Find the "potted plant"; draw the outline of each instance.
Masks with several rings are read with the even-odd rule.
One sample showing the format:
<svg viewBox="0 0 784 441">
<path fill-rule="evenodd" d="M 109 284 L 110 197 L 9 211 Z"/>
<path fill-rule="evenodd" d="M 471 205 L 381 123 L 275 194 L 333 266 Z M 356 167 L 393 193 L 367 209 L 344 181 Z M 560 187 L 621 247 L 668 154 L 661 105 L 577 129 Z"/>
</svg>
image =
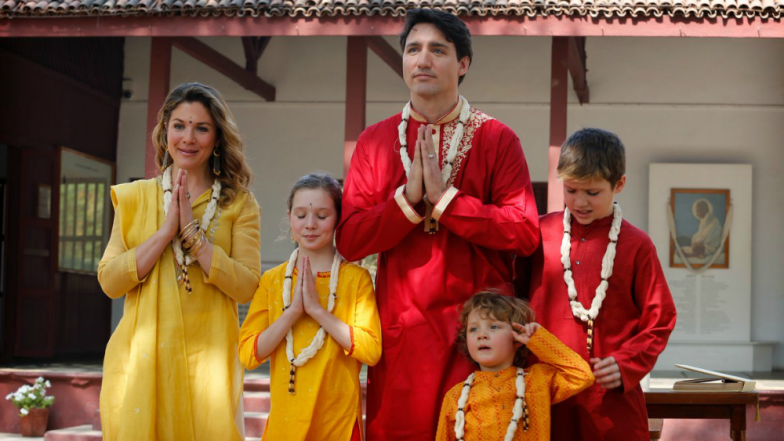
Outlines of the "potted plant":
<svg viewBox="0 0 784 441">
<path fill-rule="evenodd" d="M 48 421 L 49 409 L 52 405 L 54 401 L 54 396 L 46 396 L 46 388 L 52 387 L 50 382 L 42 377 L 38 377 L 32 386 L 28 385 L 21 386 L 17 391 L 6 396 L 6 399 L 12 402 L 19 410 L 21 434 L 26 437 L 42 437 L 46 431 Z"/>
</svg>

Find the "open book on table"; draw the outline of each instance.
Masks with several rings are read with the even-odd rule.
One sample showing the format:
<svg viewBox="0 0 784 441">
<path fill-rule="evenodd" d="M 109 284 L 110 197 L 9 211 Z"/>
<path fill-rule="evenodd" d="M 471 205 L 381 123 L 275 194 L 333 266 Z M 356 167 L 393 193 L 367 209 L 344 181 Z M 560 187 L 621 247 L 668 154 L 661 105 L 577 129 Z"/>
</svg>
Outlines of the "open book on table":
<svg viewBox="0 0 784 441">
<path fill-rule="evenodd" d="M 673 386 L 673 390 L 678 391 L 724 392 L 754 392 L 756 381 L 723 373 L 686 365 L 675 364 L 676 367 L 696 372 L 710 376 L 705 378 L 699 378 L 683 380 L 675 382 Z"/>
</svg>

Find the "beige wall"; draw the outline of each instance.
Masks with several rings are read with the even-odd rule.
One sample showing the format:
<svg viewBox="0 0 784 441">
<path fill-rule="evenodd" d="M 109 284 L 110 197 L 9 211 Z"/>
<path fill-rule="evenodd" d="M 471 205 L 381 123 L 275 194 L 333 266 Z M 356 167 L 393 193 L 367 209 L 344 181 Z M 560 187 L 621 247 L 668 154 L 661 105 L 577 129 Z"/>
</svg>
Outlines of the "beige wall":
<svg viewBox="0 0 784 441">
<path fill-rule="evenodd" d="M 648 164 L 652 162 L 751 163 L 754 169 L 752 340 L 782 341 L 784 308 L 784 237 L 778 227 L 784 217 L 784 199 L 779 194 L 784 185 L 784 74 L 784 41 L 776 40 L 590 38 L 587 47 L 591 104 L 580 106 L 574 93 L 570 92 L 568 131 L 595 125 L 617 132 L 627 145 L 629 185 L 619 199 L 628 220 L 644 229 L 648 223 Z M 175 49 L 172 62 L 172 85 L 192 80 L 214 85 L 226 96 L 248 141 L 247 156 L 256 176 L 253 189 L 262 207 L 262 259 L 266 262 L 284 261 L 291 249 L 289 241 L 275 241 L 285 230 L 285 200 L 291 185 L 299 175 L 321 169 L 341 178 L 345 83 L 345 38 L 300 38 L 273 38 L 260 63 L 260 76 L 277 87 L 277 102 L 267 103 Z M 546 180 L 549 113 L 550 39 L 487 37 L 475 39 L 475 59 L 461 92 L 473 104 L 516 130 L 524 147 L 533 180 Z M 127 38 L 125 76 L 134 96 L 122 104 L 118 152 L 118 182 L 126 182 L 129 177 L 143 176 L 147 85 L 149 72 L 149 39 Z M 401 80 L 372 53 L 369 57 L 368 125 L 401 110 L 408 92 Z M 242 46 L 238 38 L 214 38 L 202 40 L 244 66 Z M 784 346 L 777 345 L 773 365 L 784 370 Z"/>
</svg>

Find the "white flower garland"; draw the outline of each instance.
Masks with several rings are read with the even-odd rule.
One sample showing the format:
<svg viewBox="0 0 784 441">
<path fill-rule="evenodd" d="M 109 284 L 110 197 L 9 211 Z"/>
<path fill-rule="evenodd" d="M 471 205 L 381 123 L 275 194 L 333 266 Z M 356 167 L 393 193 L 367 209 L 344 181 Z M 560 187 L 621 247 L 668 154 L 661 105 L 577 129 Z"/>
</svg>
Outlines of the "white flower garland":
<svg viewBox="0 0 784 441">
<path fill-rule="evenodd" d="M 286 349 L 287 357 L 291 364 L 291 371 L 289 392 L 294 394 L 293 384 L 296 367 L 301 367 L 310 359 L 314 356 L 323 345 L 326 337 L 326 331 L 320 326 L 319 329 L 309 345 L 301 351 L 299 355 L 295 357 L 294 353 L 293 332 L 290 327 L 286 335 Z M 329 288 L 330 292 L 328 300 L 327 312 L 332 313 L 337 297 L 338 278 L 341 263 L 343 259 L 341 255 L 335 250 L 330 276 Z M 298 249 L 295 249 L 291 255 L 286 268 L 282 297 L 285 311 L 291 304 L 292 288 L 292 277 L 293 271 L 296 265 L 298 254 Z M 305 277 L 305 274 L 300 274 L 300 277 Z"/>
<path fill-rule="evenodd" d="M 449 148 L 447 152 L 446 163 L 442 171 L 442 178 L 444 182 L 447 182 L 452 172 L 454 162 L 457 155 L 459 145 L 464 133 L 464 128 L 470 116 L 470 105 L 464 97 L 460 96 L 460 100 L 462 105 L 457 126 L 450 142 Z M 402 112 L 402 120 L 398 127 L 399 137 L 401 147 L 400 152 L 401 160 L 407 177 L 410 173 L 412 162 L 408 155 L 407 147 L 407 126 L 411 111 L 411 104 L 409 100 Z M 438 150 L 439 146 L 434 146 Z"/>
<path fill-rule="evenodd" d="M 592 326 L 592 322 L 597 316 L 602 305 L 609 284 L 608 280 L 612 275 L 617 243 L 622 221 L 622 212 L 618 203 L 613 203 L 613 219 L 609 234 L 610 241 L 602 261 L 601 277 L 602 281 L 597 288 L 590 309 L 586 310 L 577 298 L 577 292 L 572 275 L 570 256 L 571 246 L 571 215 L 568 207 L 564 211 L 564 233 L 561 248 L 561 259 L 564 269 L 564 279 L 567 285 L 571 308 L 574 316 L 585 322 L 589 322 L 589 326 Z M 589 341 L 593 336 L 589 334 Z"/>
<path fill-rule="evenodd" d="M 528 420 L 527 407 L 525 403 L 525 371 L 518 367 L 515 383 L 516 383 L 516 398 L 511 419 L 505 436 L 504 441 L 512 441 L 518 425 L 518 421 L 525 415 L 524 424 L 524 431 L 528 429 Z M 457 441 L 464 441 L 465 415 L 465 409 L 469 396 L 471 385 L 475 377 L 473 372 L 464 383 L 461 395 L 458 401 L 458 409 L 455 416 L 455 433 Z"/>
<path fill-rule="evenodd" d="M 216 178 L 212 186 L 211 199 L 205 211 L 199 228 L 203 231 L 207 230 L 212 219 L 216 212 L 222 186 L 221 182 Z M 163 173 L 162 181 L 164 205 L 164 212 L 167 216 L 172 199 L 172 168 L 170 165 Z M 172 247 L 174 251 L 177 262 L 180 266 L 188 266 L 196 260 L 195 256 L 188 255 L 184 255 L 179 237 L 175 237 L 172 241 Z"/>
</svg>

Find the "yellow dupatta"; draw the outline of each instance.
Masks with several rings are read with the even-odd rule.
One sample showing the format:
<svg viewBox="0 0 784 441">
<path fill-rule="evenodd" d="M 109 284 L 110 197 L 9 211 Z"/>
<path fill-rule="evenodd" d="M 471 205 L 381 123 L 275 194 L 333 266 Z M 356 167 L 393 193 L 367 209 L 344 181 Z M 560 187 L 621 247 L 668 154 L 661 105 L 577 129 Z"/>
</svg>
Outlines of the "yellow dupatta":
<svg viewBox="0 0 784 441">
<path fill-rule="evenodd" d="M 195 439 L 187 357 L 184 337 L 182 312 L 171 247 L 167 247 L 148 275 L 126 295 L 124 315 L 107 346 L 104 367 L 103 386 L 101 392 L 101 416 L 104 436 L 107 441 L 125 441 L 167 439 L 187 441 Z M 112 190 L 112 200 L 122 231 L 123 242 L 127 250 L 133 249 L 152 236 L 163 222 L 165 217 L 160 203 L 162 191 L 154 179 L 114 186 Z M 168 418 L 175 422 L 176 433 L 156 433 L 157 418 Z"/>
</svg>

